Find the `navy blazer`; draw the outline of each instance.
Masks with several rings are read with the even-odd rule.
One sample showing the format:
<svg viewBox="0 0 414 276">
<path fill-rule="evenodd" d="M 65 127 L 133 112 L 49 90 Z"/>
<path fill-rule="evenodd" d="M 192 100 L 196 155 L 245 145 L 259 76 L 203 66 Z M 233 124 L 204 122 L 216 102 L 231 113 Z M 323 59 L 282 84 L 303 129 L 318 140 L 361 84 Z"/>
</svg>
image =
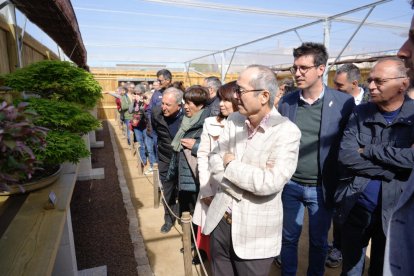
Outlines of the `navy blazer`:
<svg viewBox="0 0 414 276">
<path fill-rule="evenodd" d="M 338 178 L 337 165 L 339 145 L 343 132 L 349 117 L 355 105 L 354 98 L 348 94 L 335 90 L 325 86 L 325 90 L 323 98 L 321 125 L 319 137 L 319 166 L 320 170 L 319 174 L 322 178 L 322 184 L 324 199 L 327 206 L 333 208 L 333 196 L 337 186 Z M 296 114 L 298 105 L 300 98 L 299 90 L 287 95 L 280 100 L 278 111 L 284 116 L 288 117 L 292 122 L 296 123 Z"/>
</svg>

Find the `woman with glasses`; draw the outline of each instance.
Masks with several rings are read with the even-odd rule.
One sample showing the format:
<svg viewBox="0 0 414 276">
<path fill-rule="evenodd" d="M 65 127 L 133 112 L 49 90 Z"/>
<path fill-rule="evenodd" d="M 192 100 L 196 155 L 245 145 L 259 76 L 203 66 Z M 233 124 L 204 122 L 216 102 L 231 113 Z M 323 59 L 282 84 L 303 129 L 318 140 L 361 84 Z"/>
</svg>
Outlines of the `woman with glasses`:
<svg viewBox="0 0 414 276">
<path fill-rule="evenodd" d="M 210 153 L 218 144 L 218 140 L 226 124 L 227 118 L 231 113 L 238 111 L 237 101 L 234 97 L 234 92 L 237 86 L 236 81 L 232 81 L 232 82 L 222 85 L 218 90 L 220 113 L 216 116 L 207 118 L 204 123 L 199 148 L 197 154 L 200 189 L 193 217 L 193 222 L 199 226 L 197 237 L 197 246 L 205 251 L 200 251 L 200 252 L 204 261 L 206 254 L 209 255 L 209 236 L 201 235 L 201 229 L 203 226 L 205 221 L 208 208 L 216 192 L 219 185 L 211 176 L 208 163 L 208 157 Z M 199 258 L 193 258 L 193 264 L 199 264 L 200 262 Z"/>
</svg>

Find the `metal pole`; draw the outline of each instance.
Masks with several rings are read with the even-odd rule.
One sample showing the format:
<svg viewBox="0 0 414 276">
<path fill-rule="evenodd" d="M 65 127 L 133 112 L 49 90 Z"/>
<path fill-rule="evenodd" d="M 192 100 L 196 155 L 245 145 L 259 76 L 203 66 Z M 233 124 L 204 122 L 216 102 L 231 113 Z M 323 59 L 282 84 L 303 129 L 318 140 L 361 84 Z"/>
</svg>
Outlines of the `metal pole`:
<svg viewBox="0 0 414 276">
<path fill-rule="evenodd" d="M 328 19 L 326 19 L 324 23 L 324 44 L 327 51 L 329 54 L 330 39 L 330 35 L 331 21 Z M 327 59 L 325 66 L 325 71 L 323 77 L 323 82 L 326 86 L 328 81 L 327 74 L 328 70 L 326 70 L 328 67 L 328 61 Z"/>
<path fill-rule="evenodd" d="M 13 22 L 12 23 L 14 26 L 14 33 L 16 46 L 17 52 L 17 62 L 16 67 L 18 68 L 22 68 L 22 61 L 21 52 L 20 41 L 18 32 L 17 19 L 16 14 L 16 10 L 15 5 L 14 5 L 11 3 L 9 3 L 10 9 L 12 10 L 12 14 L 11 14 Z"/>
<path fill-rule="evenodd" d="M 182 224 L 183 236 L 183 244 L 184 252 L 183 256 L 184 258 L 184 262 L 185 276 L 192 276 L 192 264 L 191 243 L 191 217 L 189 212 L 183 212 L 181 219 Z"/>
</svg>

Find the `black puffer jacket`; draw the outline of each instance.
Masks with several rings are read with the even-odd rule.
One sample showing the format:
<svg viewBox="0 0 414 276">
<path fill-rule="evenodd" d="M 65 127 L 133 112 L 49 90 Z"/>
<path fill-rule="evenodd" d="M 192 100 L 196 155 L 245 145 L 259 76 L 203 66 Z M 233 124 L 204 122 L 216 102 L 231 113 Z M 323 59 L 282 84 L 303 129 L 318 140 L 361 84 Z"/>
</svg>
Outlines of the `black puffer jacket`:
<svg viewBox="0 0 414 276">
<path fill-rule="evenodd" d="M 163 117 L 162 111 L 160 106 L 153 107 L 151 118 L 152 129 L 156 132 L 158 139 L 157 145 L 158 151 L 158 156 L 159 160 L 163 162 L 168 164 L 170 162 L 173 152 L 172 148 L 171 143 L 174 137 L 170 132 L 169 128 L 164 116 Z M 180 125 L 183 117 L 182 111 L 176 119 L 176 123 Z"/>
</svg>

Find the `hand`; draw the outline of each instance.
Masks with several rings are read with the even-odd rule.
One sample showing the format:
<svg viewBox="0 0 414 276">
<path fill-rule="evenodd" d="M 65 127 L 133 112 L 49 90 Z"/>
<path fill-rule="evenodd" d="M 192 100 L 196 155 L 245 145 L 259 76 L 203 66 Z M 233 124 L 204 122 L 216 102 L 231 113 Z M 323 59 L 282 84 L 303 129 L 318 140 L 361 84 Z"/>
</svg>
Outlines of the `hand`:
<svg viewBox="0 0 414 276">
<path fill-rule="evenodd" d="M 196 141 L 195 139 L 191 138 L 183 138 L 182 140 L 181 138 L 181 142 L 182 146 L 191 150 L 193 147 Z"/>
<path fill-rule="evenodd" d="M 208 206 L 210 206 L 211 203 L 214 197 L 213 196 L 209 196 L 209 197 L 202 198 L 201 201 Z"/>
<path fill-rule="evenodd" d="M 228 163 L 229 163 L 234 160 L 235 160 L 235 157 L 233 153 L 226 153 L 223 158 L 223 166 L 226 167 Z"/>
</svg>

